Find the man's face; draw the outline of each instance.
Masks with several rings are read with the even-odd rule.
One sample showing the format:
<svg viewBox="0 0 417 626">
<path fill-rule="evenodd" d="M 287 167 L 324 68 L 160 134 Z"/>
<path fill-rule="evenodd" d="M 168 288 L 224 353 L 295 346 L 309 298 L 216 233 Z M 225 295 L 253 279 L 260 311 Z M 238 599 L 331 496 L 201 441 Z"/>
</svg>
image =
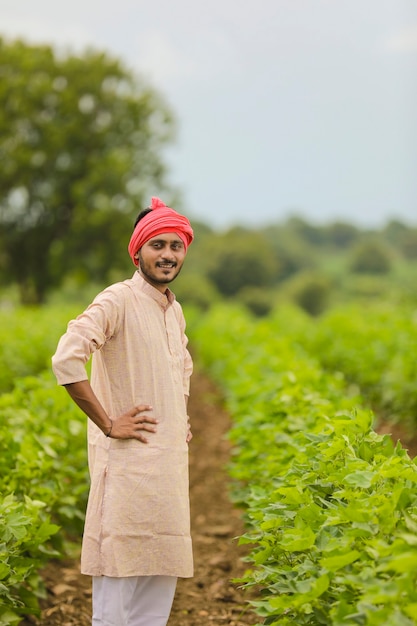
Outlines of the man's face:
<svg viewBox="0 0 417 626">
<path fill-rule="evenodd" d="M 167 284 L 174 280 L 181 270 L 186 253 L 184 245 L 179 236 L 175 233 L 164 233 L 148 240 L 137 253 L 140 271 L 145 280 L 162 292 L 164 292 Z"/>
</svg>

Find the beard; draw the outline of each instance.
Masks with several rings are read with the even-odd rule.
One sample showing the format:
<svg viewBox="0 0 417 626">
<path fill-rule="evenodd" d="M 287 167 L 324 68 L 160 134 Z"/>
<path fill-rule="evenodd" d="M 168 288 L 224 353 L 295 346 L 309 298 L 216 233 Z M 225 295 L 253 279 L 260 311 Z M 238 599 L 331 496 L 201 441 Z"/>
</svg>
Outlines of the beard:
<svg viewBox="0 0 417 626">
<path fill-rule="evenodd" d="M 143 258 L 140 252 L 139 253 L 138 259 L 140 272 L 147 282 L 155 286 L 165 285 L 170 283 L 177 277 L 181 270 L 182 265 L 178 266 L 178 262 L 170 262 L 166 261 L 165 263 L 161 261 L 154 263 L 146 262 Z"/>
</svg>

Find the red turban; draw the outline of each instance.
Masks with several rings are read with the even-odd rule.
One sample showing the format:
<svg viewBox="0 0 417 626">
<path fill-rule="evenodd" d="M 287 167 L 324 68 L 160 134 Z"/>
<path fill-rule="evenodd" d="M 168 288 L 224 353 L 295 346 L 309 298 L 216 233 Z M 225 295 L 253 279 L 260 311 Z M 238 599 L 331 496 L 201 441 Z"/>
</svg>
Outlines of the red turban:
<svg viewBox="0 0 417 626">
<path fill-rule="evenodd" d="M 194 236 L 192 228 L 188 219 L 167 206 L 158 197 L 152 197 L 151 207 L 152 211 L 145 215 L 137 224 L 132 235 L 128 246 L 128 250 L 134 264 L 138 266 L 138 261 L 135 256 L 139 249 L 150 239 L 164 233 L 171 232 L 175 232 L 183 242 L 186 251 Z"/>
</svg>

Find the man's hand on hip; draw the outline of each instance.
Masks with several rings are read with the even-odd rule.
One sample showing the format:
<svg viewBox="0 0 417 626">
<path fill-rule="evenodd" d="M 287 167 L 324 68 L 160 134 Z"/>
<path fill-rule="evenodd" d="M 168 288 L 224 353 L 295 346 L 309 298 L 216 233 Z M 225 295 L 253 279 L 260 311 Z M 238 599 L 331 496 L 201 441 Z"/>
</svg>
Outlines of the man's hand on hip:
<svg viewBox="0 0 417 626">
<path fill-rule="evenodd" d="M 156 418 L 147 415 L 143 415 L 143 412 L 148 411 L 152 411 L 152 407 L 149 405 L 139 405 L 116 417 L 111 418 L 113 423 L 110 438 L 121 439 L 136 439 L 144 443 L 148 443 L 148 440 L 144 433 L 145 432 L 155 433 L 158 422 Z"/>
</svg>

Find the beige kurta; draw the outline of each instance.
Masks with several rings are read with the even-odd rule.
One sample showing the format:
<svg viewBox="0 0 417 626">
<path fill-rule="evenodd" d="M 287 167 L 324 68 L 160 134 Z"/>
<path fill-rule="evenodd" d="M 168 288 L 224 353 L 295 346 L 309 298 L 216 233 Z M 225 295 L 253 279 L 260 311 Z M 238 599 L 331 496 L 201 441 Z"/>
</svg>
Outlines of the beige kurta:
<svg viewBox="0 0 417 626">
<path fill-rule="evenodd" d="M 137 441 L 106 438 L 102 431 L 89 420 L 88 432 L 91 485 L 83 541 L 81 564 L 82 572 L 94 576 L 103 575 L 117 577 L 144 575 L 169 575 L 188 578 L 193 575 L 192 550 L 190 532 L 188 473 L 187 417 L 185 396 L 189 394 L 189 380 L 192 370 L 192 361 L 186 347 L 185 324 L 181 308 L 170 291 L 166 296 L 146 282 L 136 271 L 133 278 L 109 287 L 100 294 L 83 314 L 69 323 L 66 334 L 61 338 L 53 359 L 53 369 L 60 385 L 87 379 L 85 364 L 93 353 L 91 385 L 109 415 L 115 417 L 136 405 L 149 404 L 154 408 L 151 414 L 159 420 L 156 433 L 147 433 L 148 444 Z"/>
</svg>

